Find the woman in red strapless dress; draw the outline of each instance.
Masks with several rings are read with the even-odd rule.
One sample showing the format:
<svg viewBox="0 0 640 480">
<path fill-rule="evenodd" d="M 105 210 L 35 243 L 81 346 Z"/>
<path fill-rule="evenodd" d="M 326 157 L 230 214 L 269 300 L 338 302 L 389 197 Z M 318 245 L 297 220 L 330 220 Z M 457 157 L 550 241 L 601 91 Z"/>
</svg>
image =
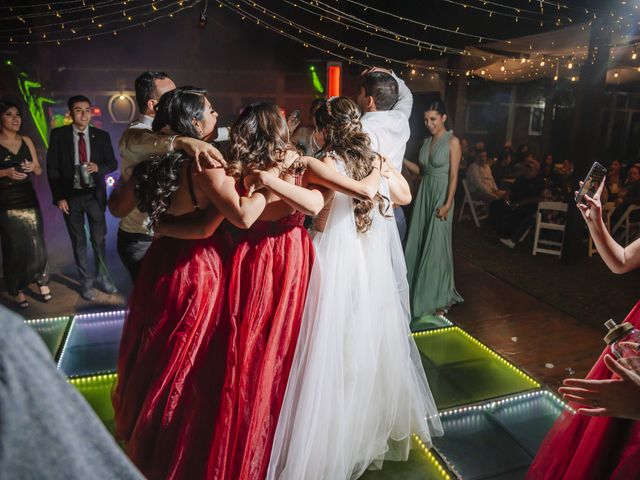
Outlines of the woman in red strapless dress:
<svg viewBox="0 0 640 480">
<path fill-rule="evenodd" d="M 192 160 L 180 153 L 141 163 L 134 170 L 139 205 L 149 213 L 152 227 L 165 211 L 179 220 L 188 220 L 197 211 L 206 208 L 205 216 L 211 219 L 208 232 L 184 230 L 180 236 L 207 237 L 196 240 L 163 237 L 155 240 L 145 257 L 131 298 L 123 332 L 117 367 L 118 379 L 113 395 L 116 435 L 125 445 L 126 452 L 146 477 L 152 479 L 206 479 L 206 468 L 225 371 L 226 351 L 229 329 L 222 312 L 225 307 L 230 246 L 226 232 L 217 229 L 223 217 L 237 225 L 245 228 L 258 218 L 267 203 L 262 193 L 249 198 L 237 196 L 234 178 L 226 176 L 224 169 L 209 169 L 198 175 L 193 175 Z M 207 139 L 214 131 L 216 116 L 202 89 L 179 88 L 164 95 L 159 102 L 156 119 L 168 118 L 175 133 Z M 163 234 L 180 234 L 180 225 L 163 225 Z M 154 121 L 154 131 L 165 126 Z"/>
<path fill-rule="evenodd" d="M 627 419 L 598 416 L 590 416 L 565 410 L 558 419 L 545 439 L 527 475 L 527 480 L 628 480 L 640 478 L 640 422 Z M 586 205 L 578 205 L 588 226 L 595 244 L 602 258 L 610 269 L 617 273 L 625 273 L 640 266 L 640 239 L 625 248 L 617 245 L 608 232 L 603 222 L 600 196 L 605 182 L 603 181 L 593 198 L 585 196 Z M 604 362 L 604 356 L 611 353 L 608 346 L 603 352 L 589 373 L 586 378 L 593 380 L 603 380 L 615 378 Z M 640 302 L 639 301 L 624 320 L 632 324 L 640 329 Z M 571 403 L 575 409 L 586 406 Z"/>
<path fill-rule="evenodd" d="M 214 442 L 211 446 L 207 478 L 219 480 L 263 479 L 268 465 L 270 451 L 297 341 L 313 257 L 312 241 L 303 225 L 304 214 L 276 207 L 270 217 L 257 222 L 246 232 L 242 232 L 229 264 L 228 303 L 227 312 L 230 331 L 225 379 L 216 426 Z M 255 169 L 277 169 L 291 172 L 290 180 L 301 178 L 287 162 L 291 157 L 286 124 L 277 105 L 261 103 L 247 107 L 232 128 L 228 170 L 241 178 Z"/>
</svg>

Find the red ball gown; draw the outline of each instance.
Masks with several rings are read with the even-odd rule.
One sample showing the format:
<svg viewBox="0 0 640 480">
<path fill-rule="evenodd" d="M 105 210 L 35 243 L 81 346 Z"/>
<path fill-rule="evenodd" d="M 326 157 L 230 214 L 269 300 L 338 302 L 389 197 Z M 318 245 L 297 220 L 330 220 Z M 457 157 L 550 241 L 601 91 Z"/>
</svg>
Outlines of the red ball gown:
<svg viewBox="0 0 640 480">
<path fill-rule="evenodd" d="M 207 478 L 213 480 L 260 480 L 265 477 L 270 457 L 271 448 L 297 342 L 314 253 L 311 240 L 303 225 L 304 215 L 296 213 L 275 222 L 258 221 L 242 235 L 230 262 L 229 293 L 228 310 L 230 334 L 225 379 L 216 426 L 215 440 L 211 446 Z"/>
<path fill-rule="evenodd" d="M 113 396 L 117 438 L 124 442 L 127 454 L 146 477 L 152 479 L 195 479 L 204 478 L 224 376 L 228 330 L 226 322 L 221 321 L 225 301 L 227 270 L 225 266 L 229 243 L 226 233 L 219 230 L 211 238 L 200 240 L 156 239 L 145 256 L 129 305 L 129 310 L 125 321 L 117 367 L 118 379 Z"/>
<path fill-rule="evenodd" d="M 624 419 L 604 417 L 590 417 L 565 410 L 558 419 L 545 439 L 527 475 L 528 480 L 600 480 L 604 479 L 627 480 L 640 478 L 640 422 Z M 611 352 L 608 346 L 604 351 L 587 376 L 590 379 L 610 379 L 614 376 L 604 363 L 604 355 Z M 640 328 L 640 302 L 638 302 L 628 315 L 625 321 L 632 323 L 636 328 Z M 571 404 L 576 409 L 579 405 Z"/>
</svg>

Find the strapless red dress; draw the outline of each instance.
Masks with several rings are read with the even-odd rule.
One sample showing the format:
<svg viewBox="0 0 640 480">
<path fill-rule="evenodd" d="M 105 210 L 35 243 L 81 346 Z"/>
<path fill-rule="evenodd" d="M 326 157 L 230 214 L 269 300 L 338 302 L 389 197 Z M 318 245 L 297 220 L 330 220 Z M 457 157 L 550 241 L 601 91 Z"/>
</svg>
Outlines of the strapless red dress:
<svg viewBox="0 0 640 480">
<path fill-rule="evenodd" d="M 558 419 L 545 439 L 527 475 L 527 480 L 623 480 L 640 479 L 640 422 L 624 419 L 601 417 L 591 417 L 564 411 Z M 611 379 L 613 375 L 604 363 L 604 355 L 611 352 L 608 346 L 604 351 L 587 376 L 590 379 Z M 638 302 L 628 315 L 625 321 L 632 323 L 636 328 L 640 328 L 640 302 Z M 572 404 L 576 409 L 580 406 Z"/>
<path fill-rule="evenodd" d="M 271 448 L 297 342 L 313 258 L 312 241 L 303 225 L 304 215 L 296 213 L 275 222 L 256 222 L 248 231 L 243 232 L 230 261 L 228 312 L 230 333 L 225 379 L 216 426 L 214 441 L 211 446 L 207 478 L 213 480 L 260 480 L 265 477 L 270 457 Z"/>
<path fill-rule="evenodd" d="M 228 336 L 228 326 L 221 320 L 225 300 L 227 271 L 225 259 L 231 249 L 226 232 L 220 230 L 208 239 L 191 241 L 163 238 L 155 240 L 145 256 L 129 305 L 123 332 L 117 367 L 118 379 L 112 398 L 115 411 L 116 437 L 124 442 L 127 454 L 148 479 L 204 479 L 224 377 Z"/>
</svg>

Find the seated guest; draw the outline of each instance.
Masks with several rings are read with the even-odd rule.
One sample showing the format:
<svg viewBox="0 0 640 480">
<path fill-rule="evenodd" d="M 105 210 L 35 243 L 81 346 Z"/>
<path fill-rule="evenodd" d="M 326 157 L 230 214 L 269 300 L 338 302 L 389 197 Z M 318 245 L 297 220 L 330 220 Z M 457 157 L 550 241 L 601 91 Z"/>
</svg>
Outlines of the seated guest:
<svg viewBox="0 0 640 480">
<path fill-rule="evenodd" d="M 504 187 L 506 179 L 512 179 L 515 175 L 515 173 L 512 164 L 512 154 L 510 150 L 505 149 L 499 154 L 498 159 L 491 167 L 491 171 L 496 184 L 501 188 L 507 190 Z"/>
<path fill-rule="evenodd" d="M 640 205 L 640 167 L 633 166 L 628 170 L 626 182 L 620 190 L 615 201 L 616 207 L 611 217 L 612 227 L 624 214 L 630 205 Z"/>
<path fill-rule="evenodd" d="M 495 200 L 505 198 L 506 192 L 497 188 L 492 172 L 492 170 L 488 163 L 488 158 L 486 150 L 476 151 L 474 162 L 467 168 L 466 177 L 471 194 L 478 198 L 489 202 Z"/>
<path fill-rule="evenodd" d="M 606 187 L 609 201 L 614 201 L 620 192 L 623 185 L 622 165 L 620 161 L 616 159 L 611 161 L 608 169 L 606 181 Z"/>
<path fill-rule="evenodd" d="M 315 121 L 315 114 L 321 105 L 325 102 L 325 98 L 316 98 L 311 103 L 309 111 L 312 124 L 308 126 L 299 125 L 300 119 L 297 120 L 297 125 L 292 130 L 291 126 L 295 124 L 295 116 L 290 115 L 287 121 L 288 126 L 290 130 L 291 142 L 295 145 L 297 150 L 302 154 L 308 156 L 314 156 L 321 148 L 322 139 L 320 134 L 318 133 Z"/>
<path fill-rule="evenodd" d="M 500 242 L 513 249 L 518 241 L 523 240 L 530 226 L 544 187 L 544 180 L 540 173 L 540 163 L 530 156 L 524 162 L 523 175 L 516 180 L 507 196 L 504 200 L 496 200 L 490 204 L 490 220 L 500 236 Z"/>
</svg>

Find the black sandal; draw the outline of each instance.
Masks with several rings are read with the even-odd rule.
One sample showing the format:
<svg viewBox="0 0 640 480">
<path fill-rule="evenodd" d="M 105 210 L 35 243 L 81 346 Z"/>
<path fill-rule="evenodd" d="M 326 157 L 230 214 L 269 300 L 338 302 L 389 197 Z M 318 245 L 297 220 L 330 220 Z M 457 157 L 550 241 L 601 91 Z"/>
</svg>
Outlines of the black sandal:
<svg viewBox="0 0 640 480">
<path fill-rule="evenodd" d="M 48 286 L 44 285 L 46 286 L 39 286 L 40 292 L 43 302 L 48 302 L 52 299 L 52 295 L 50 290 Z M 43 288 L 47 288 L 48 291 L 46 293 L 42 291 Z"/>
<path fill-rule="evenodd" d="M 25 309 L 29 307 L 29 303 L 26 298 L 24 300 L 20 300 L 16 299 L 16 302 L 19 308 L 21 309 Z M 17 295 L 23 295 L 23 292 L 21 292 Z"/>
</svg>

